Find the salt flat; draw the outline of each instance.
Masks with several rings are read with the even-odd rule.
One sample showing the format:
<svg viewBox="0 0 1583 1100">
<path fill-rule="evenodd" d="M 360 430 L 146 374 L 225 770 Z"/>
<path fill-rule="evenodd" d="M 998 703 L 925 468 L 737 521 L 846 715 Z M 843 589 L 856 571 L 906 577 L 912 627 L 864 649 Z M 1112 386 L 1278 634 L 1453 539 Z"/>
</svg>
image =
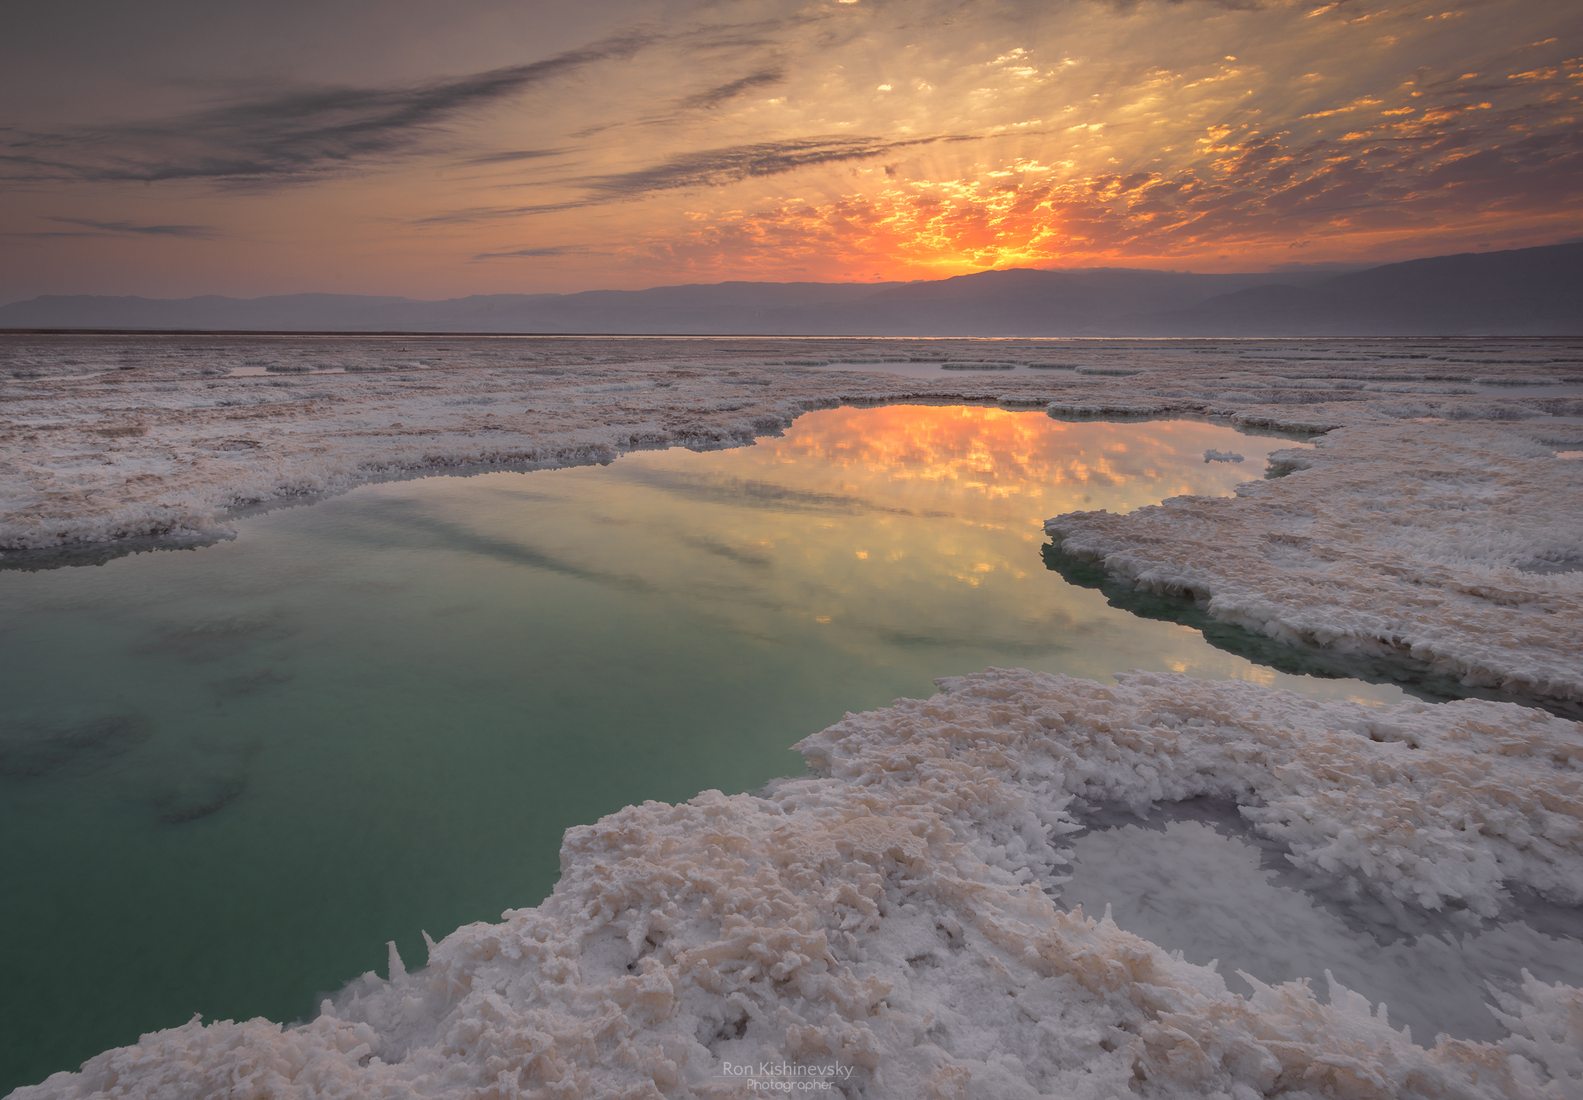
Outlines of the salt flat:
<svg viewBox="0 0 1583 1100">
<path fill-rule="evenodd" d="M 1508 703 L 1406 704 L 1380 709 L 1308 700 L 1252 686 L 1137 675 L 1115 685 L 995 670 L 944 683 L 941 696 L 852 717 L 803 743 L 815 774 L 747 795 L 632 807 L 566 835 L 560 884 L 544 905 L 451 933 L 412 974 L 392 955 L 389 979 L 363 978 L 303 1025 L 195 1023 L 153 1035 L 18 1096 L 156 1096 L 233 1090 L 284 1095 L 741 1095 L 720 1064 L 774 1058 L 851 1068 L 850 1096 L 1577 1096 L 1583 1084 L 1583 990 L 1531 980 L 1498 998 L 1504 1037 L 1487 1043 L 1404 1035 L 1362 997 L 1335 986 L 1326 1002 L 1295 983 L 1238 995 L 1216 974 L 1058 901 L 1073 807 L 1145 806 L 1206 795 L 1230 799 L 1301 867 L 1389 910 L 1500 920 L 1523 891 L 1567 907 L 1583 902 L 1583 738 L 1576 723 Z M 47 551 L 220 539 L 237 509 L 311 497 L 384 477 L 609 461 L 634 447 L 729 447 L 781 429 L 801 411 L 845 402 L 976 401 L 1048 408 L 1055 416 L 1207 416 L 1254 428 L 1325 434 L 1233 499 L 1184 498 L 1121 516 L 1086 512 L 1050 519 L 1063 551 L 1100 562 L 1120 582 L 1200 600 L 1208 613 L 1294 643 L 1375 659 L 1563 709 L 1583 697 L 1583 465 L 1583 344 L 1563 341 L 1210 341 L 546 340 L 15 336 L 3 340 L 0 545 L 21 564 Z"/>
<path fill-rule="evenodd" d="M 526 469 L 610 461 L 632 448 L 737 446 L 782 429 L 802 411 L 848 402 L 971 401 L 1049 408 L 1054 416 L 1209 415 L 1243 426 L 1328 434 L 1288 465 L 1302 473 L 1250 488 L 1235 501 L 1181 500 L 1126 516 L 1078 513 L 1050 523 L 1063 547 L 1142 587 L 1194 595 L 1214 615 L 1281 638 L 1391 659 L 1525 697 L 1575 702 L 1583 698 L 1583 661 L 1572 643 L 1583 609 L 1583 465 L 1561 455 L 1583 448 L 1583 343 L 1563 341 L 1097 341 L 526 338 L 82 337 L 8 336 L 0 342 L 0 562 L 26 551 L 198 542 L 229 536 L 227 517 L 239 509 L 333 493 L 370 480 L 492 468 Z"/>
</svg>

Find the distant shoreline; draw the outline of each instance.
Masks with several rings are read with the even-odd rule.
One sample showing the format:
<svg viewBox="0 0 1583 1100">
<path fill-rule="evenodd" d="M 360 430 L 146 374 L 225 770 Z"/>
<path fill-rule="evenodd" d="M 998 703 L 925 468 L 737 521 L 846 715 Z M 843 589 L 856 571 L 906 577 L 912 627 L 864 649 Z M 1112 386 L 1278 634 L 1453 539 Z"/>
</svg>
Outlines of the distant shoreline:
<svg viewBox="0 0 1583 1100">
<path fill-rule="evenodd" d="M 1443 334 L 1218 335 L 1018 335 L 823 333 L 819 334 L 690 332 L 663 333 L 487 331 L 469 330 L 334 330 L 80 328 L 0 328 L 0 336 L 178 336 L 182 337 L 439 338 L 631 339 L 784 340 L 980 341 L 991 342 L 1032 341 L 1081 342 L 1137 341 L 1154 343 L 1181 342 L 1283 343 L 1295 340 L 1325 342 L 1439 342 L 1497 339 L 1512 342 L 1569 341 L 1583 339 L 1583 330 L 1573 333 L 1515 335 L 1496 332 Z"/>
<path fill-rule="evenodd" d="M 218 333 L 417 337 L 421 335 L 703 337 L 816 338 L 1119 339 L 1510 338 L 1583 336 L 1583 242 L 1502 251 L 1431 257 L 1333 275 L 1211 274 L 1119 269 L 1003 269 L 937 280 L 896 284 L 719 283 L 560 294 L 480 294 L 445 299 L 314 293 L 240 298 L 212 295 L 181 298 L 50 294 L 0 305 L 0 329 L 36 332 L 140 332 L 181 335 Z"/>
</svg>

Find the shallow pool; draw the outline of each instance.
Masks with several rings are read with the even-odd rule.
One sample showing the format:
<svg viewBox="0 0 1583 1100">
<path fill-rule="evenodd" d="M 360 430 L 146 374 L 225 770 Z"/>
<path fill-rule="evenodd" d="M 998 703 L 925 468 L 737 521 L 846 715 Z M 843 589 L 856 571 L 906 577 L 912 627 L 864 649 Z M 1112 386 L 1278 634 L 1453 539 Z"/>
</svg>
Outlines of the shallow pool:
<svg viewBox="0 0 1583 1100">
<path fill-rule="evenodd" d="M 931 691 L 931 678 L 1005 664 L 1101 678 L 1134 667 L 1259 680 L 1320 694 L 1390 700 L 1397 689 L 1279 674 L 1209 645 L 1192 628 L 1130 615 L 1044 567 L 1042 520 L 1073 508 L 1126 510 L 1181 493 L 1222 493 L 1262 472 L 1267 453 L 1293 444 L 1202 422 L 1062 423 L 1038 412 L 917 405 L 812 412 L 779 437 L 733 452 L 642 452 L 601 468 L 396 482 L 242 521 L 236 541 L 192 551 L 143 553 L 98 566 L 0 574 L 0 935 L 7 944 L 0 984 L 0 1090 L 76 1064 L 90 1054 L 193 1016 L 302 1018 L 325 992 L 384 962 L 388 939 L 414 964 L 424 959 L 421 937 L 536 902 L 554 885 L 561 832 L 637 800 L 681 800 L 709 787 L 740 792 L 801 768 L 789 745 L 852 711 Z M 1205 451 L 1242 455 L 1243 461 L 1206 461 Z"/>
<path fill-rule="evenodd" d="M 1232 987 L 1245 994 L 1252 990 L 1244 975 L 1266 984 L 1307 979 L 1322 1001 L 1332 998 L 1331 979 L 1387 1008 L 1387 1018 L 1427 1047 L 1441 1035 L 1496 1042 L 1508 1032 L 1490 1009 L 1489 987 L 1514 994 L 1525 969 L 1544 981 L 1583 984 L 1583 947 L 1577 910 L 1528 901 L 1500 923 L 1455 919 L 1455 914 L 1418 913 L 1410 930 L 1299 874 L 1276 845 L 1252 834 L 1230 806 L 1186 804 L 1162 808 L 1145 821 L 1129 822 L 1118 815 L 1076 838 L 1071 878 L 1061 885 L 1061 902 L 1098 916 L 1107 910 L 1121 927 L 1201 965 L 1216 961 Z"/>
</svg>

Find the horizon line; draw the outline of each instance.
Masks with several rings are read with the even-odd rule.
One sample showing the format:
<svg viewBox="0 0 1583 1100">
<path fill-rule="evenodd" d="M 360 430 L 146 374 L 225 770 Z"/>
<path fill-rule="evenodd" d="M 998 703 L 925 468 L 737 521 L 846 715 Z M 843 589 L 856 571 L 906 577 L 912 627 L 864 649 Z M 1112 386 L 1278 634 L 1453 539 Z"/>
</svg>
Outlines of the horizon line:
<svg viewBox="0 0 1583 1100">
<path fill-rule="evenodd" d="M 637 294 L 669 289 L 705 288 L 735 285 L 762 286 L 889 287 L 912 286 L 1017 272 L 1060 273 L 1118 272 L 1220 278 L 1314 274 L 1346 274 L 1392 266 L 1459 257 L 1493 255 L 1583 245 L 1583 237 L 1572 236 L 1544 244 L 1439 253 L 1385 261 L 1324 261 L 1263 270 L 1197 271 L 1190 269 L 1116 266 L 1030 267 L 992 267 L 956 275 L 905 280 L 853 281 L 849 280 L 728 278 L 709 282 L 664 282 L 637 288 L 596 287 L 567 291 L 496 291 L 432 298 L 386 293 L 305 290 L 247 295 L 225 294 L 190 294 L 157 298 L 131 293 L 47 292 L 0 302 L 0 308 L 50 298 L 127 298 L 153 302 L 177 302 L 208 298 L 247 302 L 274 298 L 319 297 L 386 298 L 434 304 L 492 297 L 569 297 L 596 293 Z"/>
<path fill-rule="evenodd" d="M 456 338 L 479 339 L 803 340 L 967 341 L 1004 342 L 1022 341 L 1069 342 L 1145 341 L 1150 342 L 1288 342 L 1292 340 L 1410 342 L 1500 339 L 1514 341 L 1583 340 L 1583 329 L 1575 333 L 1511 334 L 1496 332 L 1441 333 L 1424 335 L 1388 334 L 1315 335 L 1298 333 L 1281 335 L 1208 335 L 1202 334 L 1156 335 L 1032 335 L 836 333 L 625 332 L 546 332 L 467 330 L 416 330 L 156 329 L 101 327 L 7 327 L 0 323 L 0 337 L 22 335 L 45 336 L 203 337 L 302 338 Z"/>
</svg>

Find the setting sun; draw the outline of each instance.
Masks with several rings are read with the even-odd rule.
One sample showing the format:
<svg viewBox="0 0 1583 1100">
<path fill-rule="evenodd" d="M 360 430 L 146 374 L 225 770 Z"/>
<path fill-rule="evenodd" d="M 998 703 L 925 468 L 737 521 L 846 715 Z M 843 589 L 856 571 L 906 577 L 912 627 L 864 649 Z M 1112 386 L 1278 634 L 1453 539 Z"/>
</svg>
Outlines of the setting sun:
<svg viewBox="0 0 1583 1100">
<path fill-rule="evenodd" d="M 511 6 L 470 0 L 436 21 L 409 3 L 380 9 L 378 55 L 351 48 L 366 31 L 346 8 L 325 8 L 300 35 L 227 4 L 204 8 L 175 36 L 122 10 L 109 12 L 103 40 L 122 42 L 111 77 L 90 80 L 96 55 L 63 14 L 13 22 L 2 50 L 13 112 L 0 134 L 0 168 L 9 196 L 0 227 L 19 256 L 0 292 L 272 293 L 304 289 L 444 295 L 756 279 L 870 282 L 937 278 L 1005 268 L 1108 266 L 1254 272 L 1296 263 L 1377 262 L 1452 250 L 1545 244 L 1578 231 L 1577 117 L 1583 104 L 1576 12 L 1536 3 L 1346 5 L 1080 2 L 1059 5 L 795 3 Z M 239 56 L 181 49 L 204 34 L 254 43 Z"/>
</svg>

